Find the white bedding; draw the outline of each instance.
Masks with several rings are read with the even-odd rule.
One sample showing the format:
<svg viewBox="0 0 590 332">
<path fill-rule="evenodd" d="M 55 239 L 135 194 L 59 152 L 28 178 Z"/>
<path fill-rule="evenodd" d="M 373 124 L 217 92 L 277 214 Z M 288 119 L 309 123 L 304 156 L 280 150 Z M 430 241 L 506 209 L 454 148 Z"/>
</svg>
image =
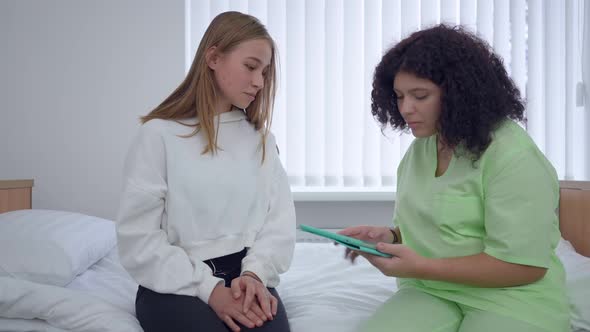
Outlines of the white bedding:
<svg viewBox="0 0 590 332">
<path fill-rule="evenodd" d="M 292 332 L 312 332 L 316 331 L 329 332 L 353 332 L 360 322 L 368 317 L 382 303 L 391 296 L 397 288 L 395 279 L 384 276 L 364 259 L 360 258 L 353 264 L 343 258 L 344 249 L 340 246 L 336 246 L 330 243 L 297 243 L 293 263 L 287 273 L 283 275 L 278 288 L 279 293 L 285 305 Z"/>
<path fill-rule="evenodd" d="M 41 319 L 53 326 L 65 330 L 70 330 L 80 332 L 97 332 L 101 331 L 120 332 L 142 332 L 135 317 L 131 314 L 109 303 L 87 293 L 57 286 L 39 284 L 28 281 L 4 277 L 0 277 L 0 283 L 2 287 L 0 293 L 0 311 L 5 318 L 28 319 Z"/>
<path fill-rule="evenodd" d="M 116 246 L 115 227 L 113 222 L 70 212 L 41 210 L 23 210 L 0 214 L 0 230 L 6 241 L 0 241 L 0 251 L 6 253 L 0 263 L 0 296 L 0 332 L 61 332 L 66 331 L 89 332 L 143 332 L 135 316 L 134 304 L 137 285 L 120 264 Z M 329 243 L 297 243 L 291 268 L 282 278 L 278 290 L 285 305 L 292 332 L 334 331 L 343 332 L 352 331 L 397 290 L 395 279 L 384 276 L 361 258 L 353 265 L 342 257 L 344 249 Z M 590 279 L 590 262 L 562 241 L 557 252 L 567 271 L 568 291 L 572 308 L 574 328 L 587 328 L 589 324 L 587 292 Z M 53 283 L 57 280 L 65 280 L 65 283 Z M 27 258 L 22 260 L 15 252 Z M 44 278 L 26 278 L 35 275 Z"/>
<path fill-rule="evenodd" d="M 27 332 L 31 331 L 56 332 L 68 331 L 87 332 L 143 332 L 134 315 L 134 302 L 137 286 L 118 262 L 117 249 L 113 248 L 107 255 L 82 274 L 74 279 L 66 288 L 39 284 L 23 280 L 0 277 L 0 311 L 4 318 L 0 318 L 0 332 Z"/>
<path fill-rule="evenodd" d="M 107 255 L 76 278 L 64 288 L 36 284 L 14 279 L 0 279 L 0 310 L 3 316 L 12 318 L 0 318 L 0 332 L 30 332 L 34 331 L 47 332 L 82 331 L 94 332 L 103 331 L 143 331 L 135 318 L 135 293 L 138 287 L 119 262 L 116 246 Z M 32 317 L 43 317 L 47 320 L 38 319 Z M 15 301 L 20 295 L 21 299 Z"/>
<path fill-rule="evenodd" d="M 67 287 L 67 288 L 84 292 L 99 298 L 135 316 L 135 299 L 138 285 L 129 275 L 122 266 L 119 260 L 117 246 L 102 259 L 85 272 L 73 280 Z"/>
<path fill-rule="evenodd" d="M 0 331 L 23 332 L 35 331 L 58 332 L 69 330 L 94 332 L 99 331 L 142 331 L 134 317 L 134 302 L 137 285 L 120 265 L 116 247 L 111 252 L 64 288 L 44 285 L 13 279 L 0 279 L 0 313 L 14 319 L 0 318 Z M 341 332 L 354 331 L 355 326 L 396 290 L 395 280 L 383 276 L 362 259 L 353 265 L 343 259 L 343 248 L 327 243 L 297 243 L 292 269 L 283 276 L 278 290 L 286 307 L 292 332 L 337 331 Z M 38 316 L 46 320 L 33 319 Z M 21 295 L 21 300 L 16 300 Z"/>
<path fill-rule="evenodd" d="M 64 288 L 37 284 L 31 282 L 8 278 L 0 278 L 0 312 L 5 318 L 0 318 L 0 332 L 59 332 L 70 331 L 89 332 L 142 331 L 134 315 L 134 302 L 137 285 L 120 265 L 116 247 L 111 252 Z M 293 263 L 289 271 L 283 275 L 278 289 L 287 311 L 292 332 L 351 332 L 397 289 L 395 279 L 384 276 L 361 258 L 354 265 L 343 259 L 343 248 L 329 243 L 297 243 Z"/>
<path fill-rule="evenodd" d="M 46 322 L 42 320 L 38 319 L 16 319 L 0 318 L 0 332 L 71 332 L 66 330 L 65 330 L 54 327 L 50 325 Z"/>
</svg>

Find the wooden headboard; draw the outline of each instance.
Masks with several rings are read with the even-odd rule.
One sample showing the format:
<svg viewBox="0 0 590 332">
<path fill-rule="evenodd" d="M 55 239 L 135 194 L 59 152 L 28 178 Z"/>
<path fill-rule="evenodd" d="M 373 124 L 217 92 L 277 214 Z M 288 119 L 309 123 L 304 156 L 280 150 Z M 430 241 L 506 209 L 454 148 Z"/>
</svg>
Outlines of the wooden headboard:
<svg viewBox="0 0 590 332">
<path fill-rule="evenodd" d="M 577 252 L 585 256 L 590 257 L 590 182 L 582 181 L 560 181 L 560 193 L 559 212 L 560 228 L 563 238 L 569 241 L 575 247 Z"/>
<path fill-rule="evenodd" d="M 0 180 L 0 213 L 16 210 L 25 209 L 31 209 L 32 195 L 33 180 Z"/>
</svg>

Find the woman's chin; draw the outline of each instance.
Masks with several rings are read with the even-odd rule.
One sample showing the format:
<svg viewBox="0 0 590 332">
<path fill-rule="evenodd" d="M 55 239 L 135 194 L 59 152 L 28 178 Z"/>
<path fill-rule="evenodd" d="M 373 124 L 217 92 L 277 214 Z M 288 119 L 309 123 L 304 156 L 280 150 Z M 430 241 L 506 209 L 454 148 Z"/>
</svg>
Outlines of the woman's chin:
<svg viewBox="0 0 590 332">
<path fill-rule="evenodd" d="M 233 106 L 240 109 L 246 109 L 249 105 L 250 107 L 251 102 L 236 102 L 238 103 L 233 103 Z"/>
<path fill-rule="evenodd" d="M 418 129 L 411 129 L 411 132 L 414 137 L 419 138 L 424 138 L 429 137 L 435 134 L 434 132 L 426 131 Z"/>
</svg>

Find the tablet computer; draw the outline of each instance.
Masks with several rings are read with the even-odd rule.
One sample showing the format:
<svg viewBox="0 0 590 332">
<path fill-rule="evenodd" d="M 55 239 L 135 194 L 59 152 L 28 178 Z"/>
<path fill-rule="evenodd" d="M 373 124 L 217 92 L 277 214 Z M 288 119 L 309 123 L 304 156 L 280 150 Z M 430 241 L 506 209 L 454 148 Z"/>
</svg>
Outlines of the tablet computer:
<svg viewBox="0 0 590 332">
<path fill-rule="evenodd" d="M 351 249 L 368 253 L 384 257 L 393 257 L 389 254 L 381 252 L 376 249 L 376 244 L 364 241 L 358 239 L 335 233 L 303 224 L 300 224 L 299 227 L 301 230 L 307 232 L 330 239 Z"/>
</svg>

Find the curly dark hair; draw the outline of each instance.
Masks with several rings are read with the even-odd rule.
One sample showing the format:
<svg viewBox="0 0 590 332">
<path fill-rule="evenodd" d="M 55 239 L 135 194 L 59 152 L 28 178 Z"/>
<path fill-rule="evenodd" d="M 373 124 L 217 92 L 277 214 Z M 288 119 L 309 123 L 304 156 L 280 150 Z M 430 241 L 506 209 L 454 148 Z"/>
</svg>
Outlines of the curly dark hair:
<svg viewBox="0 0 590 332">
<path fill-rule="evenodd" d="M 371 108 L 373 116 L 384 128 L 389 125 L 394 129 L 407 130 L 407 125 L 398 108 L 396 95 L 393 90 L 394 79 L 398 72 L 403 71 L 431 81 L 441 88 L 441 113 L 438 123 L 438 132 L 449 146 L 455 147 L 462 143 L 474 162 L 478 160 L 491 142 L 491 133 L 503 119 L 509 118 L 518 121 L 524 121 L 524 102 L 516 85 L 508 75 L 502 61 L 485 41 L 459 26 L 453 27 L 442 24 L 427 29 L 415 32 L 397 44 L 383 56 L 374 73 Z"/>
</svg>

